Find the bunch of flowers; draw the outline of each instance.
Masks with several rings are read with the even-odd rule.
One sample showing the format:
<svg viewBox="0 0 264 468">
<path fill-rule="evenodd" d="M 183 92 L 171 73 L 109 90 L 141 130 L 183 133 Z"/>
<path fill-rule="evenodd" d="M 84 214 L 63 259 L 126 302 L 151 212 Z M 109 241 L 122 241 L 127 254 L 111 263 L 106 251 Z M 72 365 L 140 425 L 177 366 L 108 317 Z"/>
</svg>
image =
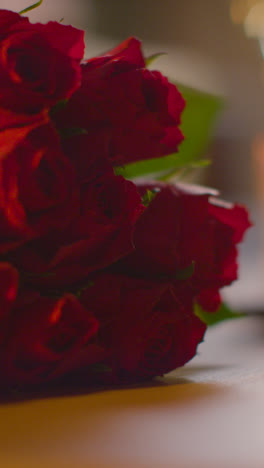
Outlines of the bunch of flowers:
<svg viewBox="0 0 264 468">
<path fill-rule="evenodd" d="M 205 333 L 206 325 L 195 313 L 197 303 L 207 311 L 217 311 L 221 302 L 219 290 L 237 278 L 237 247 L 250 223 L 244 207 L 221 204 L 209 191 L 198 192 L 190 186 L 150 182 L 137 184 L 118 175 L 118 169 L 130 162 L 164 156 L 176 151 L 183 138 L 179 125 L 185 103 L 179 91 L 159 71 L 148 71 L 139 40 L 131 38 L 106 54 L 84 61 L 84 32 L 60 23 L 31 24 L 26 16 L 0 9 L 0 372 L 1 386 L 32 385 L 68 376 L 85 376 L 88 381 L 121 382 L 139 381 L 161 375 L 183 365 L 193 357 Z"/>
</svg>

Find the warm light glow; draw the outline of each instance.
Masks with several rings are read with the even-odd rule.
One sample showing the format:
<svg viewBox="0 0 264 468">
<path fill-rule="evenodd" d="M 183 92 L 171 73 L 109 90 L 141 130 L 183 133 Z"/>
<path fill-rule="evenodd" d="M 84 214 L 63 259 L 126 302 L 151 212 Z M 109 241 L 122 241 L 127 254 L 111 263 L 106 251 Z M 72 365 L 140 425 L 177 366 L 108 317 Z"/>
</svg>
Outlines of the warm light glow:
<svg viewBox="0 0 264 468">
<path fill-rule="evenodd" d="M 249 11 L 244 21 L 244 26 L 246 34 L 251 37 L 257 37 L 261 38 L 264 37 L 264 1 L 260 1 L 254 5 Z"/>
<path fill-rule="evenodd" d="M 243 23 L 244 19 L 247 14 L 248 10 L 248 2 L 245 0 L 233 0 L 231 4 L 230 11 L 231 17 L 234 23 L 239 24 Z"/>
<path fill-rule="evenodd" d="M 232 19 L 235 24 L 243 24 L 246 35 L 250 37 L 254 37 L 258 39 L 262 55 L 264 56 L 264 0 L 231 0 L 230 13 Z"/>
<path fill-rule="evenodd" d="M 258 3 L 264 3 L 260 0 L 232 0 L 230 8 L 230 14 L 232 19 L 234 23 L 238 24 L 242 24 L 247 16 L 250 10 Z"/>
</svg>

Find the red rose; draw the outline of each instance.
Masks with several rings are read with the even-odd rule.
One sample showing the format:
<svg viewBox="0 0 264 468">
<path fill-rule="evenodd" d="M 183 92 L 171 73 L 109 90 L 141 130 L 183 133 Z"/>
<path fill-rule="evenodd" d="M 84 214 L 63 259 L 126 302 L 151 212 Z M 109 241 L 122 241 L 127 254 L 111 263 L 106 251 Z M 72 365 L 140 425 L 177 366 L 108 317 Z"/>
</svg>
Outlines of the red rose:
<svg viewBox="0 0 264 468">
<path fill-rule="evenodd" d="M 108 377 L 111 381 L 118 382 L 136 381 L 148 379 L 169 372 L 177 367 L 182 366 L 195 355 L 197 346 L 202 341 L 206 326 L 193 313 L 193 298 L 179 284 L 178 287 L 168 283 L 104 274 L 95 279 L 94 285 L 84 291 L 81 297 L 81 301 L 87 308 L 91 308 L 99 322 L 99 329 L 96 344 L 106 349 L 107 357 L 103 363 L 110 368 Z"/>
<path fill-rule="evenodd" d="M 105 141 L 100 131 L 97 135 L 94 131 L 94 136 L 84 135 L 75 135 L 70 137 L 62 138 L 61 142 L 64 154 L 68 156 L 76 172 L 78 179 L 80 185 L 93 183 L 98 178 L 112 171 L 112 167 L 110 161 L 105 157 L 107 146 Z"/>
<path fill-rule="evenodd" d="M 9 313 L 10 308 L 17 295 L 18 281 L 18 274 L 15 268 L 11 264 L 4 262 L 0 262 L 0 282 L 1 286 L 0 301 L 0 320 Z"/>
<path fill-rule="evenodd" d="M 30 275 L 31 284 L 53 287 L 69 285 L 81 280 L 85 280 L 88 274 L 111 264 L 133 250 L 133 232 L 136 221 L 143 210 L 140 197 L 134 184 L 120 176 L 115 176 L 110 173 L 81 189 L 81 196 L 80 209 L 76 211 L 71 224 L 64 229 L 60 229 L 50 235 L 29 243 L 16 251 L 12 257 L 12 261 Z"/>
<path fill-rule="evenodd" d="M 67 294 L 58 300 L 29 293 L 18 299 L 9 317 L 5 338 L 0 349 L 1 379 L 1 386 L 38 384 L 59 377 L 70 371 L 78 369 L 82 363 L 81 359 L 82 353 L 86 353 L 86 363 L 92 363 L 98 359 L 92 344 L 90 347 L 90 340 L 97 333 L 98 323 L 91 313 L 82 306 L 74 296 Z"/>
<path fill-rule="evenodd" d="M 116 166 L 143 159 L 159 157 L 176 151 L 183 137 L 179 129 L 180 117 L 185 102 L 176 87 L 157 71 L 146 70 L 144 59 L 140 50 L 140 43 L 137 39 L 131 38 L 112 51 L 100 57 L 93 58 L 82 65 L 82 84 L 79 90 L 73 95 L 65 109 L 54 116 L 58 128 L 65 132 L 72 128 L 81 128 L 86 130 L 87 134 L 79 136 L 81 152 L 77 157 L 77 161 L 83 160 L 80 164 L 84 167 L 84 161 L 96 154 L 102 154 Z M 67 142 L 64 149 L 72 159 L 76 158 L 74 148 L 69 148 Z"/>
<path fill-rule="evenodd" d="M 32 130 L 40 126 L 48 123 L 49 121 L 48 115 L 44 112 L 37 114 L 33 115 L 19 114 L 0 108 L 0 143 L 1 151 L 0 162 L 6 158 L 17 146 L 21 142 L 22 142 Z"/>
<path fill-rule="evenodd" d="M 22 125 L 27 120 L 21 117 L 6 129 L 1 129 L 1 111 L 0 114 L 0 137 L 1 147 L 0 172 L 0 252 L 4 253 L 26 241 L 67 225 L 72 218 L 73 213 L 78 205 L 77 192 L 73 167 L 61 151 L 58 137 L 52 126 L 43 120 L 42 125 L 40 117 L 33 118 L 26 125 Z M 20 119 L 22 123 L 19 127 Z"/>
<path fill-rule="evenodd" d="M 6 10 L 0 10 L 0 106 L 22 112 L 36 112 L 43 107 L 49 108 L 62 99 L 69 98 L 75 90 L 79 87 L 81 78 L 80 63 L 84 50 L 83 32 L 72 27 L 53 22 L 45 24 L 31 24 L 27 18 Z"/>
<path fill-rule="evenodd" d="M 9 314 L 17 295 L 18 285 L 18 274 L 15 268 L 9 263 L 1 262 L 0 265 L 0 286 L 1 284 L 0 293 L 0 346 L 5 336 L 6 330 L 6 325 L 8 320 Z"/>
<path fill-rule="evenodd" d="M 187 187 L 157 184 L 138 186 L 142 193 L 156 188 L 158 192 L 136 224 L 134 237 L 135 251 L 125 259 L 120 262 L 116 269 L 127 274 L 171 280 L 176 280 L 181 276 L 181 272 L 193 264 L 195 270 L 188 281 L 190 287 L 204 307 L 209 310 L 214 310 L 220 305 L 219 288 L 228 285 L 237 278 L 237 251 L 236 244 L 241 241 L 245 231 L 250 225 L 247 212 L 243 207 L 236 205 L 227 206 L 205 192 L 200 194 Z"/>
<path fill-rule="evenodd" d="M 92 58 L 86 61 L 87 63 L 92 64 L 96 66 L 102 65 L 113 60 L 119 61 L 124 59 L 127 63 L 138 68 L 145 68 L 145 60 L 141 50 L 141 42 L 137 38 L 131 37 L 124 41 L 116 47 L 100 56 Z"/>
</svg>

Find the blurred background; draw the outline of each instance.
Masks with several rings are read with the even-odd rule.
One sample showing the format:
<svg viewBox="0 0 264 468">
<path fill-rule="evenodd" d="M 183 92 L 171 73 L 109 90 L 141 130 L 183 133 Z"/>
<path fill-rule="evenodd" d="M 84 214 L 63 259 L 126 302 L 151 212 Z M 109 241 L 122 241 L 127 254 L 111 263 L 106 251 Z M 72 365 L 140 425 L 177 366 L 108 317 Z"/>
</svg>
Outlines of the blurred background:
<svg viewBox="0 0 264 468">
<path fill-rule="evenodd" d="M 167 52 L 152 65 L 172 79 L 186 87 L 187 106 L 189 110 L 184 123 L 187 130 L 187 139 L 193 142 L 193 147 L 182 147 L 185 152 L 196 150 L 198 158 L 208 158 L 212 160 L 211 166 L 199 171 L 199 182 L 219 189 L 222 199 L 248 204 L 255 227 L 251 229 L 241 250 L 240 280 L 224 292 L 228 301 L 234 308 L 254 311 L 264 309 L 264 289 L 262 285 L 264 278 L 264 0 L 84 0 L 45 0 L 39 8 L 29 13 L 31 21 L 63 20 L 64 24 L 70 24 L 86 30 L 86 57 L 99 54 L 131 35 L 135 35 L 142 40 L 146 57 L 155 52 Z M 34 0 L 0 0 L 0 7 L 19 11 L 28 6 Z"/>
</svg>

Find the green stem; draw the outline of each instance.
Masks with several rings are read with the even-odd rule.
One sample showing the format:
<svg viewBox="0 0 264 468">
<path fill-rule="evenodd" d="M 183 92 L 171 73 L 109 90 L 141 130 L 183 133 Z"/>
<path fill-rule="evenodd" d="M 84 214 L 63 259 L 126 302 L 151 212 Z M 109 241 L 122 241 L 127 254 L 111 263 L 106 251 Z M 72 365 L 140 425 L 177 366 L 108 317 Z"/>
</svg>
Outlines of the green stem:
<svg viewBox="0 0 264 468">
<path fill-rule="evenodd" d="M 43 0 L 39 0 L 39 1 L 32 5 L 26 8 L 19 12 L 20 15 L 22 15 L 38 7 L 42 4 Z"/>
</svg>

